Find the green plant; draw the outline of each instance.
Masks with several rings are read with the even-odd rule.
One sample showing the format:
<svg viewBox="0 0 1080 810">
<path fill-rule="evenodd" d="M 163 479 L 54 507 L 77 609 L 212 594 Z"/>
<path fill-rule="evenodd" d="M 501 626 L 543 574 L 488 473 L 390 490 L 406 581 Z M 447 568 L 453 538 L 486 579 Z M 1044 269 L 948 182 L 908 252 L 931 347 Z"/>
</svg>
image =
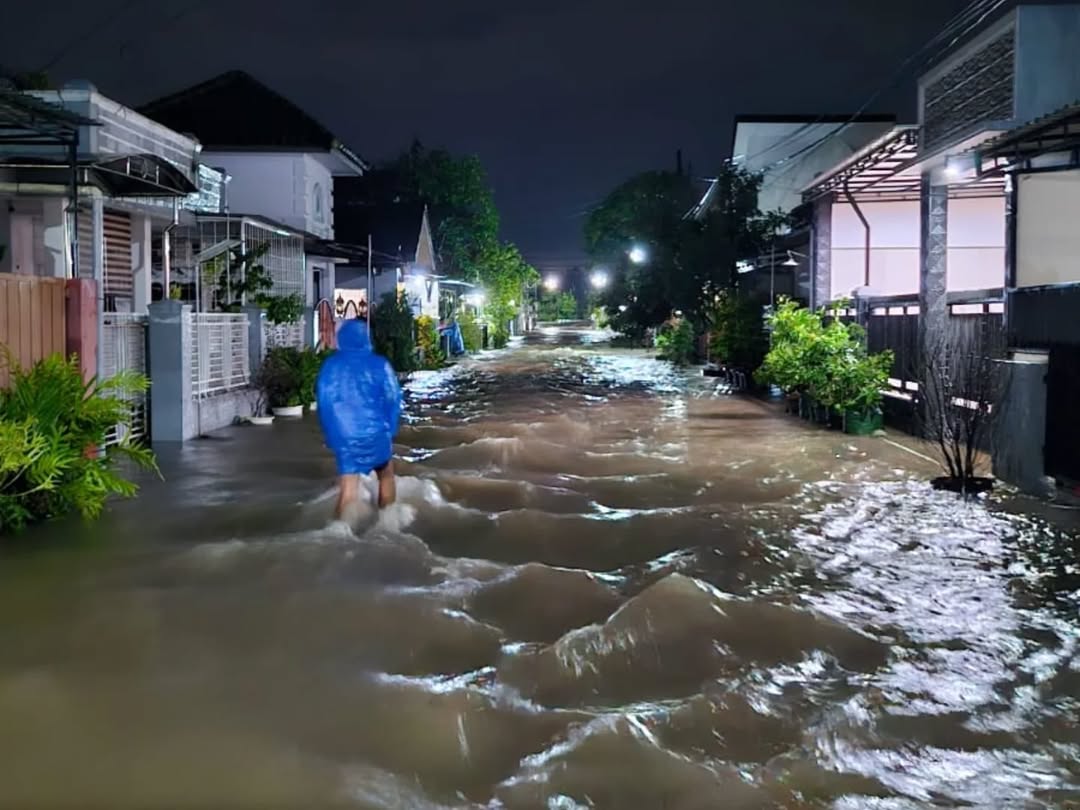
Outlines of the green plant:
<svg viewBox="0 0 1080 810">
<path fill-rule="evenodd" d="M 297 363 L 299 378 L 300 397 L 303 404 L 309 404 L 316 401 L 316 385 L 320 369 L 324 360 L 331 352 L 325 349 L 320 350 L 307 348 L 300 351 Z"/>
<path fill-rule="evenodd" d="M 178 283 L 172 282 L 169 287 L 169 298 L 172 300 L 183 300 L 183 291 L 182 286 Z"/>
<path fill-rule="evenodd" d="M 755 371 L 763 362 L 768 350 L 768 340 L 764 328 L 761 302 L 753 298 L 738 295 L 733 291 L 724 290 L 715 297 L 714 306 L 707 314 L 710 358 L 749 371 Z"/>
<path fill-rule="evenodd" d="M 309 403 L 312 399 L 304 399 L 309 393 L 306 389 L 304 352 L 293 347 L 277 347 L 269 350 L 256 377 L 257 384 L 264 393 L 271 408 L 292 407 Z"/>
<path fill-rule="evenodd" d="M 405 296 L 394 293 L 386 293 L 371 315 L 372 338 L 375 351 L 387 358 L 397 373 L 408 373 L 416 370 L 416 358 L 413 313 Z"/>
<path fill-rule="evenodd" d="M 491 344 L 494 349 L 501 349 L 506 347 L 509 343 L 510 333 L 508 327 L 502 323 L 498 323 L 491 333 Z"/>
<path fill-rule="evenodd" d="M 213 308 L 222 311 L 239 311 L 245 300 L 255 304 L 268 299 L 273 286 L 273 281 L 269 273 L 259 261 L 270 250 L 270 242 L 265 242 L 245 252 L 231 251 L 208 262 L 203 270 L 205 282 L 212 287 L 211 297 Z"/>
<path fill-rule="evenodd" d="M 695 352 L 694 340 L 695 334 L 693 325 L 687 318 L 678 318 L 663 325 L 658 334 L 656 340 L 656 347 L 660 350 L 661 356 L 677 365 L 688 365 L 693 361 Z"/>
<path fill-rule="evenodd" d="M 107 379 L 84 382 L 77 358 L 66 360 L 57 354 L 23 370 L 7 353 L 6 360 L 11 372 L 10 388 L 0 393 L 0 533 L 17 531 L 32 523 L 77 511 L 86 520 L 99 516 L 109 496 L 133 497 L 138 486 L 120 474 L 116 466 L 125 458 L 142 469 L 158 471 L 152 451 L 133 443 L 130 432 L 132 413 L 128 398 L 146 392 L 149 383 L 144 376 L 126 371 Z M 103 451 L 99 450 L 112 429 L 118 429 L 122 440 Z"/>
<path fill-rule="evenodd" d="M 423 369 L 430 370 L 442 368 L 446 362 L 445 355 L 441 347 L 437 323 L 433 318 L 422 314 L 416 321 L 415 325 L 416 331 L 416 344 L 420 351 L 420 362 Z"/>
<path fill-rule="evenodd" d="M 844 414 L 851 412 L 863 417 L 878 409 L 893 361 L 891 351 L 868 355 L 864 331 L 856 324 L 846 324 L 837 318 L 809 310 L 790 300 L 784 300 L 770 319 L 772 330 L 772 346 L 757 376 L 761 382 L 777 385 L 787 392 L 808 394 L 825 406 Z"/>
<path fill-rule="evenodd" d="M 293 324 L 298 322 L 302 317 L 306 308 L 304 299 L 300 294 L 295 293 L 284 296 L 256 295 L 255 303 L 265 308 L 267 319 L 271 324 Z"/>
<path fill-rule="evenodd" d="M 559 293 L 546 293 L 541 296 L 538 309 L 538 316 L 540 320 L 550 322 L 564 320 L 576 320 L 578 309 L 577 299 L 572 293 L 564 291 Z"/>
<path fill-rule="evenodd" d="M 483 338 L 481 326 L 474 313 L 467 311 L 461 314 L 458 320 L 459 327 L 461 331 L 463 341 L 466 351 L 471 353 L 479 351 L 483 348 L 482 344 Z"/>
</svg>

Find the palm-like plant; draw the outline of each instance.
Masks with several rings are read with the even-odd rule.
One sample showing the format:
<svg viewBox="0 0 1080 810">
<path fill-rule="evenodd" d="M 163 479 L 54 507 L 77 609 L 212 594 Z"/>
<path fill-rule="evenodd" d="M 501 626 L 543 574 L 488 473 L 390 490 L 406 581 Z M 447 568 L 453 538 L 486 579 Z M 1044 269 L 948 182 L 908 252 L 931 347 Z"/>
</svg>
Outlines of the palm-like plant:
<svg viewBox="0 0 1080 810">
<path fill-rule="evenodd" d="M 7 352 L 6 361 L 12 374 L 9 389 L 0 392 L 0 532 L 23 529 L 27 524 L 76 511 L 86 519 L 98 518 L 109 496 L 132 497 L 139 487 L 118 472 L 118 463 L 124 458 L 142 469 L 159 472 L 152 451 L 133 442 L 130 431 L 131 416 L 130 397 L 146 392 L 149 383 L 144 376 L 127 370 L 106 379 L 83 380 L 77 358 L 50 357 L 25 370 Z M 121 440 L 106 450 L 102 449 L 109 431 L 119 427 Z"/>
</svg>

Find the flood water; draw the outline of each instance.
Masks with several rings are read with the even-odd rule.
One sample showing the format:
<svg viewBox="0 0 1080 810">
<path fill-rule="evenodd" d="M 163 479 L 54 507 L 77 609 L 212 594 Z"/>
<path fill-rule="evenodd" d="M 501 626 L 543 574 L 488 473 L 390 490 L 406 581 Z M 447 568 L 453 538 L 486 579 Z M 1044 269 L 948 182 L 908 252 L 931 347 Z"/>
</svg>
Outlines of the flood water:
<svg viewBox="0 0 1080 810">
<path fill-rule="evenodd" d="M 0 808 L 508 808 L 512 810 L 780 808 L 788 809 L 1061 808 L 1080 806 L 1080 560 L 1074 514 L 1011 500 L 965 503 L 927 488 L 931 465 L 879 439 L 856 439 L 807 427 L 762 403 L 717 394 L 709 383 L 637 353 L 611 349 L 594 333 L 565 330 L 413 380 L 399 447 L 402 502 L 360 537 L 330 522 L 332 469 L 313 421 L 234 430 L 163 457 L 168 481 L 148 484 L 140 500 L 115 507 L 98 526 L 52 525 L 0 556 Z"/>
</svg>

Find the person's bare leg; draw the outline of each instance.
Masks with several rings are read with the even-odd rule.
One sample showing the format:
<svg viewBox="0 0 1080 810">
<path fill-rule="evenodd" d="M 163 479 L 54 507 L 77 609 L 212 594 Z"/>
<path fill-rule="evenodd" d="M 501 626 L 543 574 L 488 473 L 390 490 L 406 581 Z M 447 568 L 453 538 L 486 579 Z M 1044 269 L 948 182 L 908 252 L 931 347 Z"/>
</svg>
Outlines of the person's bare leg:
<svg viewBox="0 0 1080 810">
<path fill-rule="evenodd" d="M 335 515 L 336 519 L 341 520 L 346 519 L 347 512 L 349 506 L 358 502 L 360 493 L 360 475 L 343 475 L 339 477 L 339 491 L 337 505 Z"/>
<path fill-rule="evenodd" d="M 378 485 L 379 494 L 378 497 L 378 504 L 380 508 L 384 508 L 392 504 L 396 501 L 396 480 L 392 461 L 390 461 L 382 469 L 377 471 Z"/>
</svg>

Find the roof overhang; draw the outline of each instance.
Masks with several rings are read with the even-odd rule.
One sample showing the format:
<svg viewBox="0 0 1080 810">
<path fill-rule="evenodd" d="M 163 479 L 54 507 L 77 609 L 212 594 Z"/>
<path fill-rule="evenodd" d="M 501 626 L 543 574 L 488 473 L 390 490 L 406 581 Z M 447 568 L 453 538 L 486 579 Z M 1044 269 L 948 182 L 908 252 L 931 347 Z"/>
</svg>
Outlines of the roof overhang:
<svg viewBox="0 0 1080 810">
<path fill-rule="evenodd" d="M 1048 115 L 1015 128 L 983 142 L 969 151 L 973 158 L 975 172 L 980 177 L 1000 176 L 1008 172 L 1035 168 L 1035 164 L 1048 157 L 1056 155 L 1064 157 L 1066 166 L 1080 166 L 1080 101 Z M 1063 165 L 1058 161 L 1055 166 Z"/>
<path fill-rule="evenodd" d="M 918 126 L 900 126 L 850 156 L 805 189 L 802 193 L 804 204 L 837 193 L 849 193 L 854 196 L 869 199 L 893 199 L 910 194 L 912 182 L 917 192 L 921 178 L 906 176 L 905 170 L 918 158 Z"/>
<path fill-rule="evenodd" d="M 967 168 L 950 171 L 950 160 L 993 136 L 993 131 L 980 132 L 957 144 L 940 149 L 931 154 L 920 154 L 918 126 L 899 127 L 852 156 L 803 191 L 804 204 L 834 194 L 861 202 L 915 201 L 921 199 L 923 175 L 932 171 L 935 183 L 949 186 L 950 198 L 981 198 L 999 196 L 1004 192 L 1001 178 L 984 177 Z"/>
<path fill-rule="evenodd" d="M 116 198 L 185 197 L 198 191 L 198 187 L 183 171 L 162 158 L 152 155 L 141 154 L 124 156 L 99 156 L 80 159 L 77 165 L 80 185 L 97 187 L 106 196 Z M 8 156 L 0 155 L 0 167 L 14 171 L 16 183 L 65 186 L 70 184 L 71 162 L 58 155 Z"/>
<path fill-rule="evenodd" d="M 0 90 L 0 144 L 9 146 L 70 145 L 77 143 L 79 127 L 101 125 L 97 121 L 71 112 L 27 94 Z"/>
</svg>

